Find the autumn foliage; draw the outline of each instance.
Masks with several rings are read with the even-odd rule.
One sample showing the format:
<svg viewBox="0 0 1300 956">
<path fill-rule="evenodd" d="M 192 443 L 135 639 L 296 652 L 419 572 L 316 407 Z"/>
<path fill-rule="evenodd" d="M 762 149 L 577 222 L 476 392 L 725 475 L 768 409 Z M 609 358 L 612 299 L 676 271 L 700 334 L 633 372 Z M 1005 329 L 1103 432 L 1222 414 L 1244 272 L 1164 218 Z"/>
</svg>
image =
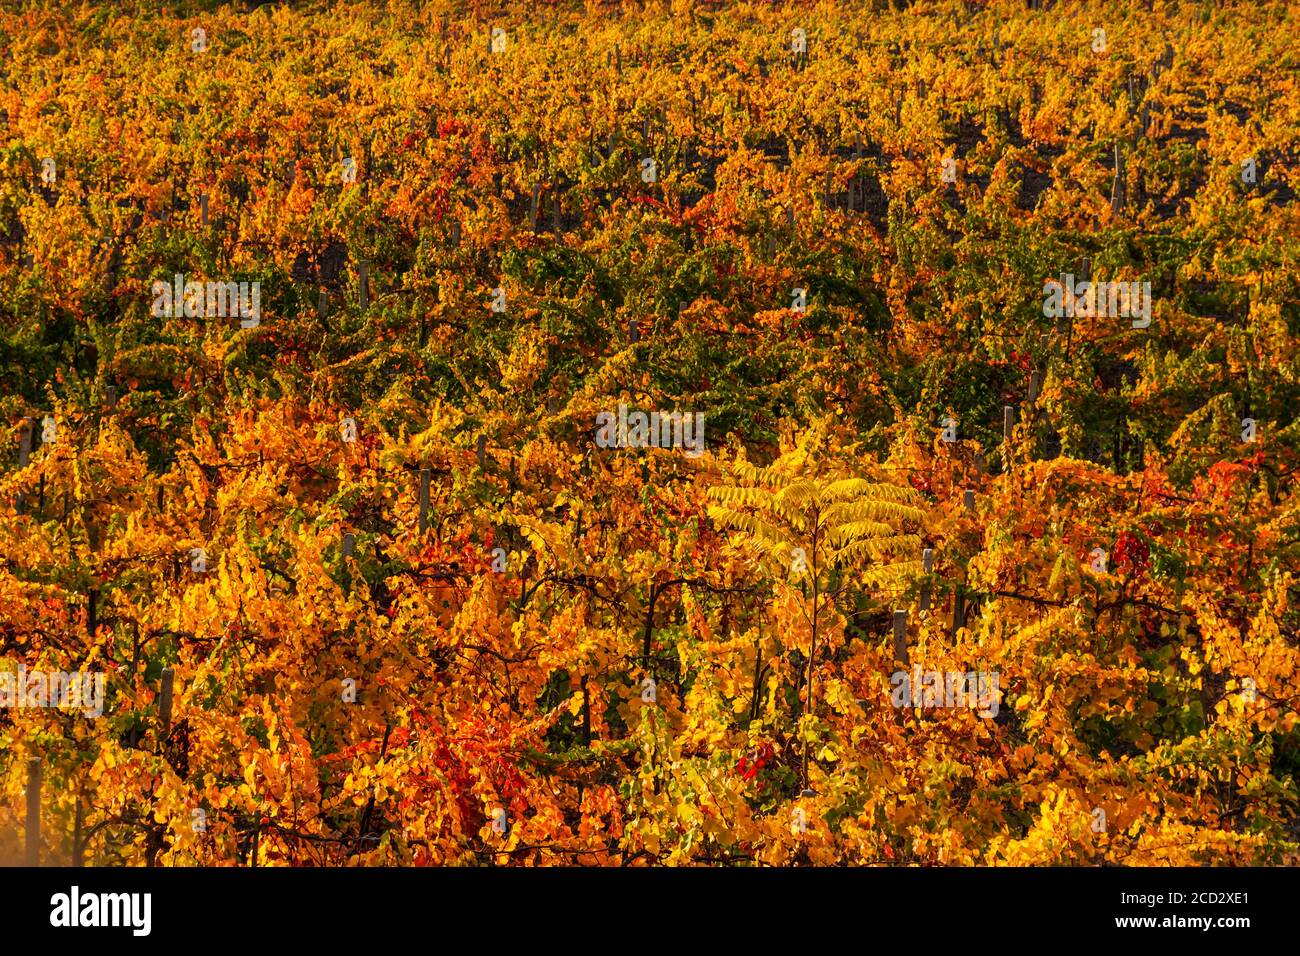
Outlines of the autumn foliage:
<svg viewBox="0 0 1300 956">
<path fill-rule="evenodd" d="M 467 4 L 395 2 L 270 5 L 49 4 L 0 15 L 0 670 L 99 671 L 107 678 L 103 716 L 56 708 L 0 708 L 0 861 L 22 859 L 28 761 L 43 767 L 41 862 L 111 866 L 1300 864 L 1300 512 L 1297 503 L 1300 302 L 1296 10 L 1286 3 L 1217 4 L 831 3 Z M 1086 260 L 1093 276 L 1153 283 L 1154 321 L 1043 317 L 1043 284 Z M 998 712 L 893 705 L 896 611 L 905 610 L 908 669 L 999 675 Z M 617 406 L 705 413 L 706 452 L 596 446 L 593 421 Z M 154 315 L 150 287 L 178 273 L 197 280 L 260 282 L 261 320 Z"/>
</svg>

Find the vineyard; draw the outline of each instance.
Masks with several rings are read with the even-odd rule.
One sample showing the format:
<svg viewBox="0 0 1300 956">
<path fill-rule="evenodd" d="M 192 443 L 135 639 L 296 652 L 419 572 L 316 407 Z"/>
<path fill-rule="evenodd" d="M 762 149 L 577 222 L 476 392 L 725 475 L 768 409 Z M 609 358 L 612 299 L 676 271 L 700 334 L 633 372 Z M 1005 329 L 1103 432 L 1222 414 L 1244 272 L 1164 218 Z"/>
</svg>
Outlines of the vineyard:
<svg viewBox="0 0 1300 956">
<path fill-rule="evenodd" d="M 388 2 L 160 5 L 13 3 L 0 15 L 0 860 L 49 866 L 1300 865 L 1300 16 L 1290 3 L 1115 2 Z"/>
</svg>

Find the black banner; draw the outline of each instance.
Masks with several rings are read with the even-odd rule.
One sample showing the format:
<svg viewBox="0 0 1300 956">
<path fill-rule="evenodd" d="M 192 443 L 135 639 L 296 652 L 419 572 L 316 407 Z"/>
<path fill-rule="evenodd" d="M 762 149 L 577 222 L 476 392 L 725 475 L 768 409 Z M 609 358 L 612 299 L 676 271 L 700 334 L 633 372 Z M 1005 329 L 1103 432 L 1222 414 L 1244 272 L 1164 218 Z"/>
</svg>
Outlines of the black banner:
<svg viewBox="0 0 1300 956">
<path fill-rule="evenodd" d="M 1295 869 L 946 869 L 924 868 L 802 869 L 332 869 L 13 869 L 0 870 L 10 939 L 100 939 L 129 947 L 159 943 L 248 944 L 363 941 L 372 934 L 449 934 L 448 942 L 478 926 L 495 942 L 534 942 L 551 935 L 645 933 L 686 932 L 694 942 L 752 940 L 754 932 L 798 932 L 799 925 L 813 926 L 820 943 L 831 933 L 848 934 L 871 947 L 883 941 L 904 944 L 954 934 L 991 941 L 1009 931 L 1042 931 L 1059 940 L 1134 939 L 1179 945 L 1192 935 L 1226 945 L 1273 938 L 1290 926 L 1286 905 L 1300 887 Z"/>
</svg>

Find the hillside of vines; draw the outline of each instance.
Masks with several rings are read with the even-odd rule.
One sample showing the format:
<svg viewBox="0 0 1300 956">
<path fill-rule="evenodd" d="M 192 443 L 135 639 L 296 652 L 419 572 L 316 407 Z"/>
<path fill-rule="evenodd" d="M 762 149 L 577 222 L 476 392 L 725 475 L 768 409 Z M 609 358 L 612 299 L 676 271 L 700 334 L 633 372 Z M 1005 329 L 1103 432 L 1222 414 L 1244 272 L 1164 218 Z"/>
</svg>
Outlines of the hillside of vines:
<svg viewBox="0 0 1300 956">
<path fill-rule="evenodd" d="M 554 2 L 130 3 L 9 3 L 0 23 L 0 863 L 103 866 L 1296 866 L 1300 856 L 1300 13 L 1287 2 Z"/>
</svg>

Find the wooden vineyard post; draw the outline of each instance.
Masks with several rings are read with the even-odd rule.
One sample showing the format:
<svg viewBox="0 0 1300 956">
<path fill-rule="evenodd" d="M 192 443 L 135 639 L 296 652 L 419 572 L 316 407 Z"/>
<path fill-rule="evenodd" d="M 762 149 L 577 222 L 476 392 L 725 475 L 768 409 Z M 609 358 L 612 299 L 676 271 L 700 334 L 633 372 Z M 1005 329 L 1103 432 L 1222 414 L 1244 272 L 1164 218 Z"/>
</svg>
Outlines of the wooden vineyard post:
<svg viewBox="0 0 1300 956">
<path fill-rule="evenodd" d="M 169 454 L 163 460 L 160 465 L 157 495 L 157 508 L 160 512 L 163 511 L 165 503 L 166 489 L 163 479 L 170 467 L 174 462 L 174 458 Z"/>
<path fill-rule="evenodd" d="M 33 441 L 34 430 L 31 418 L 25 418 L 21 426 L 19 444 L 19 467 L 24 468 L 29 464 Z"/>
<path fill-rule="evenodd" d="M 907 621 L 908 613 L 905 609 L 893 611 L 893 629 L 894 651 L 895 660 L 905 666 L 909 665 L 909 655 L 907 643 Z"/>
<path fill-rule="evenodd" d="M 1036 404 L 1042 387 L 1043 373 L 1040 369 L 1033 369 L 1031 373 L 1028 388 L 1026 402 L 1028 421 L 1033 422 L 1037 420 Z M 1028 458 L 1033 460 L 1040 451 L 1035 429 L 1027 430 L 1026 442 L 1028 450 Z"/>
<path fill-rule="evenodd" d="M 40 864 L 41 830 L 40 812 L 41 806 L 42 766 L 39 758 L 31 758 L 28 762 L 28 777 L 26 793 L 26 866 L 37 868 Z"/>
<path fill-rule="evenodd" d="M 1062 302 L 1061 314 L 1057 317 L 1055 333 L 1062 337 L 1068 336 L 1072 326 L 1073 298 L 1073 285 L 1069 280 L 1073 278 L 1066 273 L 1059 273 L 1058 280 L 1061 286 Z M 1068 344 L 1066 351 L 1068 355 Z"/>
<path fill-rule="evenodd" d="M 355 537 L 353 533 L 345 531 L 342 535 L 340 541 L 342 585 L 344 591 L 349 593 L 353 590 L 354 580 L 351 569 L 348 563 L 349 559 L 355 559 Z"/>
<path fill-rule="evenodd" d="M 168 666 L 161 671 L 161 683 L 159 699 L 159 719 L 160 741 L 164 739 L 169 735 L 171 726 L 174 680 L 174 670 Z"/>
<path fill-rule="evenodd" d="M 1073 319 L 1074 293 L 1073 276 L 1065 272 L 1060 272 L 1057 277 L 1061 288 L 1062 306 L 1056 319 L 1054 331 L 1059 338 L 1065 338 L 1069 333 Z"/>
<path fill-rule="evenodd" d="M 1112 187 L 1111 202 L 1112 212 L 1117 215 L 1122 211 L 1124 203 L 1124 188 L 1123 184 L 1124 168 L 1124 161 L 1121 147 L 1118 141 L 1114 147 L 1114 178 Z"/>
<path fill-rule="evenodd" d="M 425 533 L 428 527 L 428 517 L 430 493 L 431 469 L 427 467 L 422 467 L 419 473 L 419 511 L 418 528 L 421 535 Z"/>
<path fill-rule="evenodd" d="M 24 418 L 21 426 L 19 440 L 19 468 L 24 469 L 29 464 L 33 441 L 34 428 L 31 419 Z M 25 497 L 21 490 L 15 497 L 15 511 L 19 514 L 23 513 Z"/>
<path fill-rule="evenodd" d="M 922 580 L 919 602 L 919 611 L 926 612 L 931 608 L 932 594 L 932 584 L 929 578 L 933 567 L 933 548 L 924 548 L 922 554 L 923 572 L 926 577 Z"/>
<path fill-rule="evenodd" d="M 74 819 L 74 826 L 71 859 L 71 865 L 75 868 L 82 868 L 84 861 L 84 829 L 85 807 L 82 794 L 79 790 L 76 796 Z"/>
<path fill-rule="evenodd" d="M 1003 411 L 1003 437 L 1009 446 L 1012 439 L 1015 418 L 1013 406 L 1004 406 Z"/>
<path fill-rule="evenodd" d="M 961 591 L 960 582 L 953 589 L 953 605 L 950 634 L 954 640 L 963 621 L 965 614 L 965 603 L 964 596 Z"/>
</svg>

